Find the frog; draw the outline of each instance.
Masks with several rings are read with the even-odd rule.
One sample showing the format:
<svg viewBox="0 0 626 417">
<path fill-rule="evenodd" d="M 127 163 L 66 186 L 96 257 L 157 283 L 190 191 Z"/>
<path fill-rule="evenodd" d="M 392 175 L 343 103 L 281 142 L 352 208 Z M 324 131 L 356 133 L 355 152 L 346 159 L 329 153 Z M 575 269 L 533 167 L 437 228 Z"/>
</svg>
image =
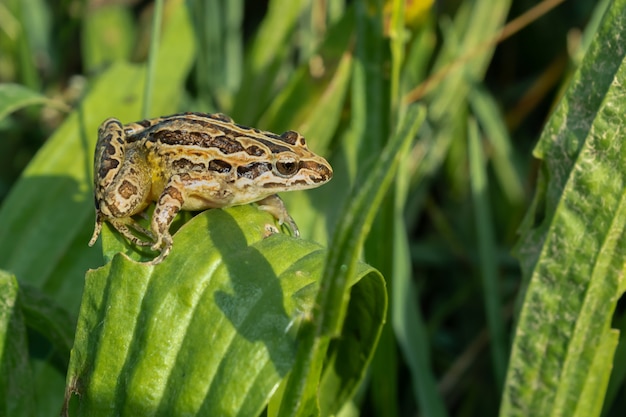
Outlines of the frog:
<svg viewBox="0 0 626 417">
<path fill-rule="evenodd" d="M 124 124 L 116 118 L 108 118 L 99 126 L 94 158 L 94 194 L 96 218 L 94 230 L 89 246 L 93 246 L 100 235 L 103 223 L 107 222 L 124 237 L 138 246 L 148 246 L 158 254 L 149 264 L 158 265 L 171 253 L 173 242 L 170 227 L 179 211 L 197 211 L 255 203 L 274 217 L 280 225 L 285 225 L 295 237 L 299 237 L 299 229 L 277 193 L 320 187 L 332 179 L 333 171 L 327 160 L 308 149 L 304 136 L 292 130 L 279 134 L 237 124 L 229 117 L 221 113 L 186 112 Z M 141 225 L 134 217 L 148 217 L 148 208 L 154 203 L 149 229 Z"/>
</svg>

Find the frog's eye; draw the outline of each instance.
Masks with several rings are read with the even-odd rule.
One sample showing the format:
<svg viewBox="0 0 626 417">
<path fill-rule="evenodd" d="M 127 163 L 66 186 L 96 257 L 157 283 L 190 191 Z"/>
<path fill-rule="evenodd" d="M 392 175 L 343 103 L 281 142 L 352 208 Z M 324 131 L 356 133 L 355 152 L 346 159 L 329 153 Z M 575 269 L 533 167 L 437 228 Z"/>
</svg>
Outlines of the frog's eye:
<svg viewBox="0 0 626 417">
<path fill-rule="evenodd" d="M 292 158 L 287 158 L 280 160 L 276 161 L 275 166 L 275 171 L 279 176 L 286 177 L 290 177 L 294 175 L 298 170 L 298 163 L 296 159 Z"/>
</svg>

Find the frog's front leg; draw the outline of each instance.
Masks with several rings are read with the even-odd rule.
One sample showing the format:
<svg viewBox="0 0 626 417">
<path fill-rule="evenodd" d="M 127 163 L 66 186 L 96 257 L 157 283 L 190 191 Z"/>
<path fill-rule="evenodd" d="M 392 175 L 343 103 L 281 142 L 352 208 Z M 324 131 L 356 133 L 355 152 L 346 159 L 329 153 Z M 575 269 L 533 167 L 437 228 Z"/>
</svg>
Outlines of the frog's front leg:
<svg viewBox="0 0 626 417">
<path fill-rule="evenodd" d="M 173 243 L 169 229 L 176 215 L 181 209 L 196 211 L 211 208 L 227 206 L 234 196 L 221 179 L 207 178 L 203 172 L 197 173 L 186 173 L 173 175 L 167 182 L 157 202 L 152 217 L 151 228 L 156 240 L 151 250 L 161 251 L 160 255 L 149 263 L 155 265 L 167 258 Z"/>
<path fill-rule="evenodd" d="M 151 248 L 153 251 L 160 251 L 160 254 L 149 263 L 155 265 L 163 261 L 168 255 L 171 250 L 173 242 L 169 229 L 176 215 L 181 209 L 184 203 L 184 197 L 183 195 L 184 185 L 179 175 L 175 175 L 168 182 L 156 203 L 151 222 L 151 228 L 155 236 L 155 241 Z"/>
<path fill-rule="evenodd" d="M 274 194 L 267 197 L 257 202 L 259 209 L 266 211 L 273 215 L 275 219 L 277 219 L 280 225 L 286 224 L 290 230 L 293 236 L 298 237 L 300 236 L 299 230 L 294 220 L 289 214 L 283 201 L 278 195 Z"/>
</svg>

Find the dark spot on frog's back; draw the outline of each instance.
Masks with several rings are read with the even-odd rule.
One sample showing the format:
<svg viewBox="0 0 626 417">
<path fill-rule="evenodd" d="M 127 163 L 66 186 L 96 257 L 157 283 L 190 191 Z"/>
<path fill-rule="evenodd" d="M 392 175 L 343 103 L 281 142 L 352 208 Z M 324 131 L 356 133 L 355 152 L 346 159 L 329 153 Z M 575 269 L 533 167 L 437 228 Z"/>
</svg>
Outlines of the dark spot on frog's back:
<svg viewBox="0 0 626 417">
<path fill-rule="evenodd" d="M 205 164 L 201 163 L 196 163 L 186 158 L 178 158 L 172 162 L 172 166 L 175 170 L 188 171 L 205 171 Z"/>
<path fill-rule="evenodd" d="M 282 140 L 292 145 L 294 145 L 297 143 L 298 139 L 300 136 L 297 132 L 293 131 L 290 130 L 283 133 L 280 137 Z"/>
<path fill-rule="evenodd" d="M 259 137 L 260 138 L 256 138 L 256 140 L 264 145 L 269 149 L 272 154 L 277 154 L 281 152 L 291 152 L 291 149 L 286 146 L 283 146 L 269 140 L 263 139 Z"/>
<path fill-rule="evenodd" d="M 213 147 L 218 149 L 224 154 L 229 155 L 238 152 L 244 151 L 244 147 L 238 142 L 229 138 L 228 136 L 224 135 L 219 135 L 221 136 L 209 137 L 205 147 Z"/>
<path fill-rule="evenodd" d="M 208 170 L 211 171 L 221 173 L 228 173 L 232 170 L 232 166 L 228 163 L 225 161 L 217 159 L 216 159 L 209 161 Z"/>
<path fill-rule="evenodd" d="M 152 142 L 160 142 L 166 144 L 174 145 L 180 143 L 180 131 L 163 130 L 159 130 L 153 133 L 147 137 Z"/>
<path fill-rule="evenodd" d="M 245 151 L 248 155 L 260 157 L 265 155 L 265 150 L 255 145 L 252 145 L 245 148 Z"/>
</svg>

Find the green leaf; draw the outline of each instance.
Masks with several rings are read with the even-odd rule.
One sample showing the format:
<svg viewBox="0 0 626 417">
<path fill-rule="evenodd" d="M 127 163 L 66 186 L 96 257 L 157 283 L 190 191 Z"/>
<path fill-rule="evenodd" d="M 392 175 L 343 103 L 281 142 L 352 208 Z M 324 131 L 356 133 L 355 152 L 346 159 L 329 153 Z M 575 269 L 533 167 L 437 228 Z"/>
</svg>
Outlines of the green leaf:
<svg viewBox="0 0 626 417">
<path fill-rule="evenodd" d="M 69 110 L 65 104 L 59 101 L 49 99 L 45 96 L 24 86 L 17 84 L 5 83 L 7 84 L 0 84 L 0 121 L 13 112 L 32 105 L 43 104 L 47 104 L 65 111 Z"/>
<path fill-rule="evenodd" d="M 626 74 L 626 52 L 619 41 L 626 29 L 626 0 L 617 0 L 612 3 L 566 93 L 547 125 L 534 154 L 543 161 L 537 193 L 522 227 L 523 234 L 517 249 L 527 284 L 516 330 L 500 416 L 545 416 L 599 415 L 598 398 L 586 398 L 587 393 L 603 397 L 607 378 L 611 370 L 615 334 L 609 329 L 615 306 L 624 289 L 623 268 L 626 261 L 625 245 L 626 207 L 624 188 L 626 181 L 626 150 L 622 136 Z"/>
<path fill-rule="evenodd" d="M 18 285 L 14 275 L 4 271 L 0 271 L 0 414 L 8 416 L 35 416 L 34 399 L 34 391 L 32 385 L 32 371 L 30 367 L 25 325 L 18 301 Z"/>
<path fill-rule="evenodd" d="M 100 416 L 111 415 L 188 415 L 255 416 L 261 412 L 278 385 L 294 364 L 298 324 L 310 313 L 326 253 L 323 248 L 314 243 L 282 234 L 266 235 L 266 225 L 275 223 L 272 216 L 249 205 L 223 210 L 209 210 L 195 217 L 175 234 L 173 250 L 167 259 L 156 267 L 137 263 L 120 254 L 109 264 L 88 274 L 68 376 L 66 398 L 73 392 L 78 393 L 78 415 Z M 375 316 L 384 310 L 381 305 L 381 279 L 370 266 L 359 264 L 354 306 Z M 367 344 L 371 350 L 371 340 L 379 325 L 365 320 L 359 326 L 365 335 L 362 341 L 350 333 L 346 334 L 346 344 L 338 348 L 337 358 L 347 354 L 358 356 Z"/>
<path fill-rule="evenodd" d="M 473 110 L 493 150 L 493 163 L 496 176 L 504 193 L 512 204 L 518 204 L 523 201 L 524 195 L 522 181 L 514 163 L 513 157 L 514 151 L 510 135 L 504 122 L 504 118 L 493 97 L 481 86 L 475 85 L 468 97 Z"/>
</svg>

